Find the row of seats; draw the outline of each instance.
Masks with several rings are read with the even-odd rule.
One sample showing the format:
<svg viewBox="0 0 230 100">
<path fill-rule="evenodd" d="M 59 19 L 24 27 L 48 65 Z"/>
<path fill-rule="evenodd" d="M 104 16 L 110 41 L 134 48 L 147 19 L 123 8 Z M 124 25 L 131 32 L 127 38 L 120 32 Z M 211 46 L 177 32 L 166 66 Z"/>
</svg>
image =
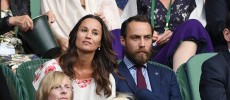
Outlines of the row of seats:
<svg viewBox="0 0 230 100">
<path fill-rule="evenodd" d="M 204 61 L 212 57 L 218 53 L 201 53 L 203 54 L 198 54 L 190 58 L 186 63 L 181 65 L 178 69 L 176 73 L 178 82 L 179 83 L 179 87 L 181 91 L 181 94 L 184 100 L 201 100 L 199 90 L 199 85 L 201 73 L 201 67 Z"/>
<path fill-rule="evenodd" d="M 33 79 L 34 81 L 35 76 L 34 72 L 45 62 L 49 60 L 50 59 L 38 59 L 40 60 L 35 60 L 22 63 L 18 68 L 16 72 L 16 74 L 14 74 L 10 68 L 5 65 L 1 64 L 0 65 L 1 69 L 2 69 L 8 85 L 10 92 L 10 94 L 13 100 L 35 100 L 36 91 L 35 90 L 32 84 Z M 188 60 L 188 62 L 180 66 L 176 72 L 177 78 L 181 92 L 182 96 L 184 100 L 202 100 L 200 99 L 199 88 L 199 84 L 201 73 L 201 66 L 204 61 L 213 56 L 217 54 L 215 53 L 202 53 L 204 54 L 199 54 L 194 56 Z M 157 64 L 161 67 L 167 68 L 167 69 L 171 70 L 170 68 L 161 64 L 154 62 L 151 63 Z"/>
<path fill-rule="evenodd" d="M 45 62 L 49 60 L 50 59 L 41 59 L 37 60 L 34 60 L 22 63 L 17 69 L 16 74 L 8 67 L 6 65 L 0 64 L 0 66 L 2 70 L 6 80 L 12 100 L 35 100 L 36 92 L 32 84 L 32 82 L 35 78 L 35 74 L 34 72 Z"/>
</svg>

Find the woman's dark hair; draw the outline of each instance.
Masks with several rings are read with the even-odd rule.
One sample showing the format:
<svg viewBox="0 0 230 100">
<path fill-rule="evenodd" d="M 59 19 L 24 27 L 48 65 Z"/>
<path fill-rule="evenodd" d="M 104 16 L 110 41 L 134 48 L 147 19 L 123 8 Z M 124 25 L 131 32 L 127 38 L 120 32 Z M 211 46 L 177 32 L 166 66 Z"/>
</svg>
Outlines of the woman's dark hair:
<svg viewBox="0 0 230 100">
<path fill-rule="evenodd" d="M 76 45 L 77 33 L 79 27 L 84 20 L 89 18 L 97 20 L 101 24 L 102 28 L 102 34 L 100 50 L 96 50 L 94 57 L 92 62 L 94 67 L 93 76 L 94 79 L 96 83 L 96 93 L 101 96 L 100 91 L 102 91 L 104 88 L 104 94 L 108 96 L 112 95 L 111 94 L 111 84 L 109 78 L 110 73 L 113 72 L 118 72 L 115 55 L 114 51 L 112 49 L 112 39 L 113 39 L 106 25 L 100 17 L 92 15 L 87 15 L 83 17 L 82 17 L 75 26 L 72 30 L 69 35 L 69 44 L 67 49 L 60 57 L 60 65 L 61 65 L 63 70 L 69 77 L 74 78 L 75 78 L 75 73 L 73 69 L 73 65 L 77 63 L 78 54 L 76 53 L 77 49 Z"/>
</svg>

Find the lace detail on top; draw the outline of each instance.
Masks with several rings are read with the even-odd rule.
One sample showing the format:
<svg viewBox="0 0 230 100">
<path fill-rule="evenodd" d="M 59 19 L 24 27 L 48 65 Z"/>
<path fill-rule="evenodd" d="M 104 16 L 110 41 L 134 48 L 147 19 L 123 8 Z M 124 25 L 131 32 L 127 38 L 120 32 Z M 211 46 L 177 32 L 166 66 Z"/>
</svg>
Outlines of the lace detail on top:
<svg viewBox="0 0 230 100">
<path fill-rule="evenodd" d="M 85 88 L 86 87 L 91 83 L 92 79 L 91 77 L 90 79 L 86 79 L 78 80 L 79 79 L 74 80 L 74 84 L 75 83 L 81 88 Z"/>
</svg>

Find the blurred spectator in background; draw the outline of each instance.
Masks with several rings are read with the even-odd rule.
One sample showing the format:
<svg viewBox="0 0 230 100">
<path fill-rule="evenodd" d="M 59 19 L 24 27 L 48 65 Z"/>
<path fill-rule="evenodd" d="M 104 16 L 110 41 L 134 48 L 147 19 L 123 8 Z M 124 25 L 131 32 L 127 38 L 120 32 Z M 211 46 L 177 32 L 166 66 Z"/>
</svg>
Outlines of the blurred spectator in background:
<svg viewBox="0 0 230 100">
<path fill-rule="evenodd" d="M 223 31 L 225 27 L 224 28 L 225 21 L 225 17 L 227 14 L 229 8 L 230 11 L 230 0 L 207 0 L 205 3 L 206 16 L 207 24 L 206 29 L 210 36 L 215 50 L 217 52 L 221 51 L 225 51 L 227 49 L 227 45 L 223 35 Z"/>
<path fill-rule="evenodd" d="M 230 12 L 229 12 L 225 21 L 226 24 L 224 25 L 223 34 L 225 40 L 226 40 L 228 49 L 219 53 L 216 55 L 205 61 L 202 66 L 202 71 L 200 83 L 200 95 L 202 100 L 230 100 Z"/>
<path fill-rule="evenodd" d="M 29 53 L 30 54 L 34 53 L 33 51 L 25 41 L 18 33 L 18 31 L 24 31 L 33 30 L 33 22 L 31 18 L 30 19 L 31 14 L 30 9 L 30 0 L 1 0 L 1 13 L 0 18 L 1 16 L 0 23 L 0 63 L 3 63 L 14 67 L 15 66 L 13 65 L 18 66 L 21 62 L 28 61 L 31 59 L 38 58 L 34 55 L 24 55 Z M 48 15 L 49 20 L 48 20 L 50 24 L 54 21 L 54 17 L 52 14 L 52 12 L 45 12 L 46 15 Z M 13 55 L 15 54 L 22 54 L 20 55 Z"/>
<path fill-rule="evenodd" d="M 202 25 L 198 20 L 193 19 L 189 20 L 190 15 L 192 11 L 196 8 L 196 4 L 195 0 L 137 0 L 137 5 L 138 15 L 143 15 L 147 17 L 151 20 L 152 28 L 153 26 L 154 30 L 153 40 L 156 41 L 153 48 L 157 51 L 153 54 L 156 54 L 152 57 L 153 61 L 155 61 L 166 65 L 171 67 L 175 72 L 179 66 L 184 63 L 192 56 L 199 53 L 210 52 L 214 51 L 213 50 L 211 40 L 208 34 Z"/>
</svg>

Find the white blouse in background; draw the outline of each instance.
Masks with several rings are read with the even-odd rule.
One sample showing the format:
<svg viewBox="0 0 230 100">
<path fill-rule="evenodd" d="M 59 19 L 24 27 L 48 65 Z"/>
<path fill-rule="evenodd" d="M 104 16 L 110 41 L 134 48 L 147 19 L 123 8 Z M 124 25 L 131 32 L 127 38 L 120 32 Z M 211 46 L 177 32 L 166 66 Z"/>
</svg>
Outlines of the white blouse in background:
<svg viewBox="0 0 230 100">
<path fill-rule="evenodd" d="M 108 23 L 107 23 L 109 30 L 120 29 L 121 24 L 120 19 L 120 18 L 117 6 L 115 0 L 85 0 L 85 10 L 82 6 L 80 0 L 41 0 L 41 12 L 42 14 L 48 12 L 48 11 L 52 11 L 54 13 L 55 17 L 55 22 L 51 24 L 51 28 L 54 34 L 59 38 L 61 38 L 68 39 L 69 35 L 69 34 L 72 29 L 76 24 L 79 20 L 81 18 L 86 15 L 101 12 L 103 13 Z"/>
</svg>

